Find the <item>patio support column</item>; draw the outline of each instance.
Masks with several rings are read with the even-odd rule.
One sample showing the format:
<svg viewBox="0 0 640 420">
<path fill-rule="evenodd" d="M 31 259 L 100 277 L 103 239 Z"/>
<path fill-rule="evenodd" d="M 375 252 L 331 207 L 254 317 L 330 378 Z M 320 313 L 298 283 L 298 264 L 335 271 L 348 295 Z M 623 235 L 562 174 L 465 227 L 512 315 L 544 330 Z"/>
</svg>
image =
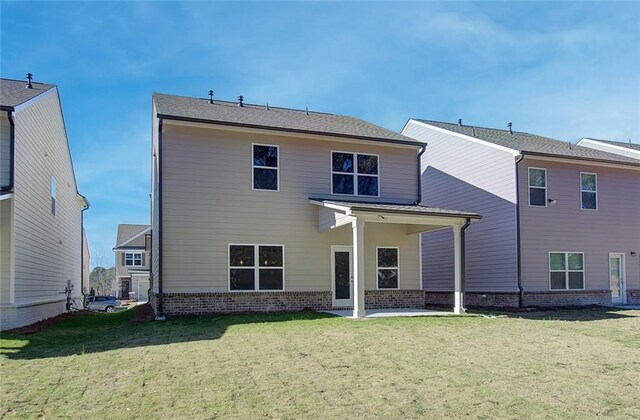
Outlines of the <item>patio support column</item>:
<svg viewBox="0 0 640 420">
<path fill-rule="evenodd" d="M 454 314 L 460 315 L 467 311 L 464 307 L 464 296 L 462 288 L 462 243 L 461 239 L 462 229 L 459 225 L 453 225 L 454 243 Z"/>
<path fill-rule="evenodd" d="M 364 266 L 364 229 L 365 221 L 357 219 L 352 222 L 353 246 L 353 285 L 354 295 L 353 317 L 356 318 L 365 318 L 365 289 Z"/>
</svg>

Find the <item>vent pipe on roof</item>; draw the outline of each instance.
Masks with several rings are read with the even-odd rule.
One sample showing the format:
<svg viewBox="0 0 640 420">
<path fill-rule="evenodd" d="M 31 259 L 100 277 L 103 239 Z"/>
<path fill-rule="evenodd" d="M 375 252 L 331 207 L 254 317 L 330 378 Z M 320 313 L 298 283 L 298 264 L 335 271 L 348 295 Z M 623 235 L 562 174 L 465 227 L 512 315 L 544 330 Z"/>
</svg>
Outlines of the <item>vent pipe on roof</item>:
<svg viewBox="0 0 640 420">
<path fill-rule="evenodd" d="M 241 94 L 239 97 L 238 95 L 238 107 L 242 107 L 244 106 L 243 104 L 244 98 Z"/>
<path fill-rule="evenodd" d="M 308 107 L 306 107 L 305 110 L 306 115 L 309 115 Z"/>
<path fill-rule="evenodd" d="M 214 93 L 213 90 L 209 90 L 208 92 L 209 100 L 209 104 L 213 104 L 213 97 Z"/>
<path fill-rule="evenodd" d="M 512 122 L 510 122 L 507 124 L 508 128 L 510 134 L 513 134 L 512 127 Z"/>
<path fill-rule="evenodd" d="M 32 82 L 33 77 L 32 73 L 27 73 L 26 76 L 28 83 L 26 87 L 26 88 L 31 89 L 33 89 Z"/>
<path fill-rule="evenodd" d="M 462 119 L 458 119 L 458 123 L 457 121 L 458 126 L 462 126 L 463 124 L 462 123 Z"/>
<path fill-rule="evenodd" d="M 568 143 L 569 149 L 572 149 L 572 145 L 573 146 L 571 142 L 569 141 Z"/>
<path fill-rule="evenodd" d="M 271 109 L 269 108 L 269 104 L 267 101 L 265 109 L 267 110 Z"/>
</svg>

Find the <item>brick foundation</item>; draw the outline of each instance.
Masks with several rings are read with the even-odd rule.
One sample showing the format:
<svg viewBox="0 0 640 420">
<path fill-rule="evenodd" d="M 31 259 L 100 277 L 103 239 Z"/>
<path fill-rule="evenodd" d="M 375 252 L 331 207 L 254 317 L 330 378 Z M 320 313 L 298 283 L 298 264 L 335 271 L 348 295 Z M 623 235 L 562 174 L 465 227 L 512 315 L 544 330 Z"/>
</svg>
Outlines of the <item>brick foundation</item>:
<svg viewBox="0 0 640 420">
<path fill-rule="evenodd" d="M 519 294 L 516 292 L 465 292 L 465 307 L 519 307 Z M 454 297 L 453 292 L 436 292 L 426 291 L 425 294 L 425 305 L 429 306 L 450 307 L 454 307 Z"/>
<path fill-rule="evenodd" d="M 365 293 L 365 308 L 372 309 L 414 308 L 416 309 L 425 307 L 424 291 L 420 290 L 367 290 Z"/>
<path fill-rule="evenodd" d="M 627 304 L 631 304 L 636 305 L 640 304 L 640 289 L 629 289 L 631 290 L 627 290 Z"/>
<path fill-rule="evenodd" d="M 611 304 L 611 292 L 608 290 L 588 290 L 584 291 L 558 291 L 536 292 L 525 292 L 524 297 L 524 306 L 550 306 L 554 307 L 573 306 L 598 305 L 606 306 Z"/>
<path fill-rule="evenodd" d="M 222 293 L 165 293 L 163 299 L 163 308 L 166 315 L 180 315 L 246 312 L 294 312 L 309 309 L 317 310 L 330 309 L 332 304 L 332 292 L 224 292 Z"/>
</svg>

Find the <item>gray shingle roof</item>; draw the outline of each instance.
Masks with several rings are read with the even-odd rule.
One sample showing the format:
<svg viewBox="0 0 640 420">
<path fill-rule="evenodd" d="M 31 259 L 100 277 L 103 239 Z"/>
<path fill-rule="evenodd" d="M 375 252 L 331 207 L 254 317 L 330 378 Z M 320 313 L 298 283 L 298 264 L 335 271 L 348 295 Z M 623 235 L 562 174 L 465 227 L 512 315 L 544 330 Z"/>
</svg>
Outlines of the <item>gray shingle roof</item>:
<svg viewBox="0 0 640 420">
<path fill-rule="evenodd" d="M 148 225 L 126 224 L 119 224 L 118 228 L 116 244 L 116 248 L 118 247 L 128 240 L 145 230 L 151 227 Z M 144 248 L 145 244 L 145 239 L 143 234 L 140 237 L 125 246 L 138 247 Z"/>
<path fill-rule="evenodd" d="M 299 132 L 312 134 L 333 135 L 345 137 L 380 139 L 414 143 L 418 145 L 416 141 L 393 131 L 374 125 L 354 117 L 336 115 L 327 113 L 316 112 L 283 108 L 254 105 L 244 103 L 244 107 L 240 107 L 234 102 L 214 100 L 211 105 L 207 99 L 194 98 L 154 93 L 153 98 L 158 115 L 205 121 L 225 125 L 231 125 Z"/>
<path fill-rule="evenodd" d="M 2 78 L 0 81 L 0 106 L 12 108 L 17 106 L 55 87 L 55 85 L 33 82 L 32 83 L 33 88 L 28 90 L 26 81 L 22 81 Z"/>
<path fill-rule="evenodd" d="M 626 163 L 640 165 L 640 160 L 577 145 L 566 142 L 523 132 L 515 132 L 511 133 L 507 130 L 464 125 L 427 120 L 415 119 L 417 121 L 451 131 L 469 136 L 524 153 L 556 156 L 589 160 L 608 161 L 618 163 Z"/>
<path fill-rule="evenodd" d="M 381 211 L 405 214 L 409 214 L 426 215 L 466 217 L 478 219 L 482 217 L 476 213 L 417 205 L 410 205 L 399 203 L 358 202 L 316 198 L 310 198 L 311 201 L 326 203 L 346 207 L 352 210 L 377 211 Z"/>
<path fill-rule="evenodd" d="M 616 146 L 623 147 L 635 150 L 640 151 L 640 144 L 627 142 L 622 142 L 607 140 L 591 138 L 586 138 L 586 139 L 608 144 L 610 144 Z"/>
</svg>

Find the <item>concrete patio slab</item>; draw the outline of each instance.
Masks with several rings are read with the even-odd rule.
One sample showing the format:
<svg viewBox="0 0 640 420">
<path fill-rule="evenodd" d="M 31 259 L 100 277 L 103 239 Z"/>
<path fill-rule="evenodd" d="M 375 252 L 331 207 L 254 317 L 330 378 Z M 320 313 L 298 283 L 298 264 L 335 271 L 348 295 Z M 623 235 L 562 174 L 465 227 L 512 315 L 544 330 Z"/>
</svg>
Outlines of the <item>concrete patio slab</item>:
<svg viewBox="0 0 640 420">
<path fill-rule="evenodd" d="M 433 316 L 449 316 L 454 315 L 454 312 L 433 310 L 409 308 L 402 308 L 400 309 L 367 309 L 365 317 L 370 318 L 397 317 Z M 347 318 L 353 318 L 353 310 L 347 309 L 343 309 L 339 310 L 333 310 L 321 311 L 323 312 Z"/>
</svg>

